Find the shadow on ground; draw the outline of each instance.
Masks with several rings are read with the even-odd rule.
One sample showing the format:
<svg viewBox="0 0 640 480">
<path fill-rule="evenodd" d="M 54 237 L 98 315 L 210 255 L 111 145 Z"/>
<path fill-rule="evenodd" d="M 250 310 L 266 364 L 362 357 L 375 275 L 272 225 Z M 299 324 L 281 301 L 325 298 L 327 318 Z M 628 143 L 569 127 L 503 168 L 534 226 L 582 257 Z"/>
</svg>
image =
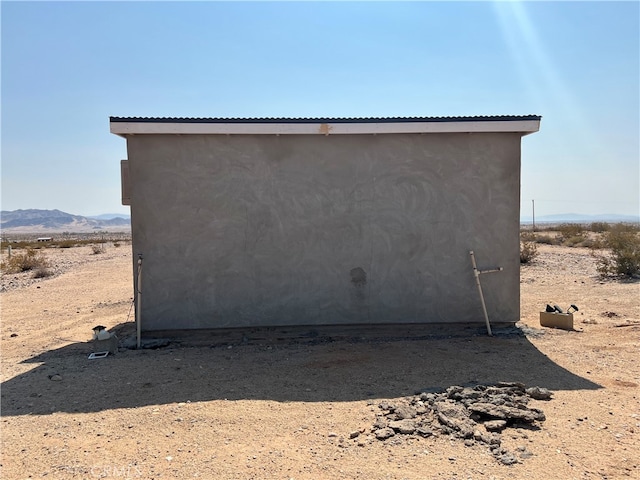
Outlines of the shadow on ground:
<svg viewBox="0 0 640 480">
<path fill-rule="evenodd" d="M 121 349 L 116 355 L 94 360 L 87 359 L 93 348 L 92 343 L 77 343 L 42 353 L 23 362 L 37 364 L 33 370 L 2 383 L 2 412 L 4 416 L 49 414 L 57 412 L 89 412 L 174 403 L 222 400 L 267 400 L 285 402 L 338 402 L 406 396 L 433 387 L 504 381 L 514 381 L 555 390 L 598 389 L 600 386 L 559 366 L 539 351 L 527 338 L 541 332 L 513 327 L 494 328 L 494 337 L 488 337 L 478 326 L 423 330 L 414 326 L 374 327 L 367 332 L 349 327 L 333 327 L 326 329 L 283 329 L 237 330 L 215 333 L 191 332 L 159 349 Z M 134 335 L 132 323 L 117 326 L 120 338 Z M 59 380 L 50 379 L 55 374 L 61 376 Z"/>
</svg>

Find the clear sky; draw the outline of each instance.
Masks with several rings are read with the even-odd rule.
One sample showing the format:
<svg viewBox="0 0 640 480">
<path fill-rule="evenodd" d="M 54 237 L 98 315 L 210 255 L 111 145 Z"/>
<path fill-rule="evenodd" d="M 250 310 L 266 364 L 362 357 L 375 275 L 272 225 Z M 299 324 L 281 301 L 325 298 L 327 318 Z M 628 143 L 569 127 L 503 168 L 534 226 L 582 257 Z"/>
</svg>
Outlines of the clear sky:
<svg viewBox="0 0 640 480">
<path fill-rule="evenodd" d="M 359 2 L 355 3 L 265 2 L 182 2 L 1 2 L 2 209 L 55 208 L 75 214 L 129 213 L 120 203 L 119 159 L 126 158 L 126 140 L 109 133 L 108 116 L 433 116 L 521 114 L 543 115 L 540 132 L 522 138 L 522 215 L 530 214 L 532 198 L 536 200 L 536 215 L 563 213 L 639 215 L 640 194 L 640 4 L 636 2 Z"/>
</svg>

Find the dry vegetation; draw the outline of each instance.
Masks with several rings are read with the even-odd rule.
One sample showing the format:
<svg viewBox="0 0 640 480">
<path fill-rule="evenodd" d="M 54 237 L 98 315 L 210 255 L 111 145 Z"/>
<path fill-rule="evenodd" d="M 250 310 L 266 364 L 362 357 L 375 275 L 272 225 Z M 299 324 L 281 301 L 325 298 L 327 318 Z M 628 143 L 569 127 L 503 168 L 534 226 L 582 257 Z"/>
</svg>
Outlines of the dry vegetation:
<svg viewBox="0 0 640 480">
<path fill-rule="evenodd" d="M 14 273 L 21 273 L 30 271 L 34 271 L 34 276 L 37 271 L 47 271 L 49 266 L 49 262 L 43 254 L 37 251 L 32 248 L 28 247 L 24 251 L 15 253 L 9 257 L 8 254 L 6 260 L 0 264 L 1 271 L 9 274 Z M 49 275 L 39 275 L 38 278 L 41 278 Z"/>
<path fill-rule="evenodd" d="M 115 244 L 130 243 L 131 237 L 131 233 L 121 232 L 100 232 L 91 233 L 72 233 L 64 232 L 60 234 L 43 235 L 27 234 L 10 234 L 3 236 L 0 242 L 0 249 L 5 254 L 10 245 L 12 250 L 29 248 L 38 250 L 49 248 L 69 248 L 90 245 Z M 52 240 L 46 241 L 38 241 L 38 238 L 49 238 Z"/>
<path fill-rule="evenodd" d="M 602 277 L 612 276 L 635 277 L 640 276 L 640 229 L 639 225 L 619 223 L 611 225 L 605 222 L 594 222 L 587 226 L 574 223 L 569 223 L 546 227 L 535 232 L 528 229 L 521 231 L 520 260 L 522 264 L 530 263 L 537 256 L 537 244 L 560 245 L 571 247 L 585 247 L 590 248 L 597 264 L 597 269 Z"/>
<path fill-rule="evenodd" d="M 101 324 L 127 338 L 134 330 L 128 318 L 131 305 L 131 252 L 122 239 L 101 244 L 102 254 L 94 255 L 92 243 L 73 248 L 43 248 L 38 250 L 55 276 L 34 280 L 29 272 L 2 274 L 2 429 L 3 455 L 0 476 L 7 479 L 44 478 L 62 479 L 91 478 L 318 479 L 611 479 L 640 477 L 640 372 L 636 367 L 640 352 L 640 281 L 618 275 L 602 277 L 591 248 L 535 243 L 536 255 L 521 269 L 521 321 L 517 330 L 495 326 L 495 337 L 485 336 L 482 326 L 456 329 L 413 330 L 409 328 L 340 330 L 297 336 L 282 330 L 229 332 L 218 335 L 195 334 L 156 350 L 120 350 L 117 355 L 90 361 L 92 327 Z M 416 392 L 438 391 L 457 385 L 489 385 L 504 381 L 551 389 L 552 400 L 528 400 L 530 408 L 544 411 L 545 422 L 512 425 L 502 433 L 500 449 L 510 453 L 513 464 L 498 461 L 491 435 L 479 425 L 478 442 L 450 431 L 419 401 L 448 401 L 445 397 L 415 396 Z M 409 401 L 432 431 L 429 435 L 394 433 L 379 439 L 374 426 L 393 417 Z M 541 329 L 537 316 L 546 303 L 578 304 L 574 331 Z M 475 394 L 455 387 L 449 392 Z"/>
<path fill-rule="evenodd" d="M 117 255 L 127 255 L 126 248 L 121 251 L 115 250 L 122 245 L 131 245 L 130 237 L 125 234 L 118 234 L 112 237 L 104 238 L 93 235 L 80 235 L 74 238 L 59 238 L 49 242 L 38 242 L 35 238 L 26 238 L 22 237 L 3 239 L 1 252 L 0 267 L 0 292 L 21 288 L 37 283 L 38 279 L 58 276 L 79 265 L 92 261 L 87 255 L 106 254 L 104 260 L 110 259 Z"/>
</svg>

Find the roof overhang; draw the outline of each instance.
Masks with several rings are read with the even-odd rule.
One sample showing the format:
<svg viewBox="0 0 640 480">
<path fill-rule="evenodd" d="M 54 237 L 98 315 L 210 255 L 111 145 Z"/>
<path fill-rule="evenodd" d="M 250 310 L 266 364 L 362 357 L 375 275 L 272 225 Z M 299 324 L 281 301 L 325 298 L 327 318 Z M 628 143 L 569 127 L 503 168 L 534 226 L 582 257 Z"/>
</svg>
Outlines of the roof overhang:
<svg viewBox="0 0 640 480">
<path fill-rule="evenodd" d="M 541 116 L 457 117 L 363 118 L 291 119 L 179 118 L 140 118 L 110 117 L 110 132 L 125 137 L 131 135 L 167 134 L 188 135 L 304 135 L 376 134 L 431 133 L 484 133 L 507 132 L 525 135 L 539 131 Z"/>
</svg>

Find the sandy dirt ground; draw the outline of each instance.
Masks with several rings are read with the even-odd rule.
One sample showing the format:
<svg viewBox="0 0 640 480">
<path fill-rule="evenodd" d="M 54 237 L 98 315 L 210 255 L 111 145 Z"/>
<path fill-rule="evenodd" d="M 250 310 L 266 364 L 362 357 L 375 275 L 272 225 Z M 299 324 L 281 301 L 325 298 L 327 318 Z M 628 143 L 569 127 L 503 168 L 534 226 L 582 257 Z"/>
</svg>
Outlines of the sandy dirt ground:
<svg viewBox="0 0 640 480">
<path fill-rule="evenodd" d="M 93 255 L 89 247 L 45 251 L 56 268 L 56 276 L 31 282 L 26 275 L 2 277 L 2 368 L 1 475 L 2 479 L 181 478 L 226 479 L 587 479 L 640 478 L 640 281 L 600 280 L 588 250 L 542 245 L 535 263 L 521 268 L 521 329 L 497 329 L 494 338 L 484 335 L 481 327 L 410 336 L 378 331 L 366 335 L 306 338 L 258 338 L 251 333 L 195 342 L 172 343 L 160 349 L 123 350 L 102 360 L 90 360 L 92 326 L 101 324 L 124 335 L 134 331 L 129 315 L 132 298 L 130 247 L 108 248 L 104 254 Z M 443 433 L 426 437 L 399 434 L 379 441 L 371 428 L 381 412 L 380 405 L 430 388 L 475 383 L 492 384 L 501 380 L 548 388 L 554 393 L 551 401 L 532 400 L 530 405 L 543 410 L 547 420 L 529 428 L 507 428 L 502 434 L 502 444 L 512 452 L 529 452 L 513 465 L 500 464 L 481 443 L 470 445 Z M 541 328 L 538 315 L 547 303 L 576 304 L 575 332 Z"/>
</svg>

